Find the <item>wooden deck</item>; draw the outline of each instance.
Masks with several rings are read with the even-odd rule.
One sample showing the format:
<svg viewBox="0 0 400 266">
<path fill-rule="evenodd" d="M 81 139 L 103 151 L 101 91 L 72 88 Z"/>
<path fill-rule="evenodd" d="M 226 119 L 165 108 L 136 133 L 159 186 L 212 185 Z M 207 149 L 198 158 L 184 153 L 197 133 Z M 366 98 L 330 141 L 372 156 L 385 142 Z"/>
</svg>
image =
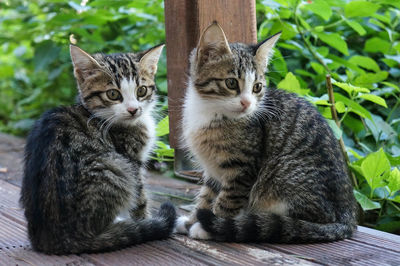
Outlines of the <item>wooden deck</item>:
<svg viewBox="0 0 400 266">
<path fill-rule="evenodd" d="M 22 153 L 24 140 L 0 134 L 0 265 L 262 265 L 314 265 L 318 264 L 327 265 L 400 265 L 400 236 L 385 233 L 359 226 L 358 231 L 352 239 L 331 243 L 299 245 L 218 243 L 211 241 L 196 241 L 180 235 L 174 235 L 169 240 L 151 242 L 114 252 L 95 254 L 87 254 L 64 256 L 49 256 L 32 251 L 26 235 L 26 223 L 18 203 L 21 179 Z M 199 189 L 198 185 L 152 173 L 148 175 L 146 186 L 153 207 L 159 206 L 161 202 L 168 200 L 173 201 L 179 209 L 179 213 L 184 213 L 191 208 L 191 200 Z"/>
</svg>

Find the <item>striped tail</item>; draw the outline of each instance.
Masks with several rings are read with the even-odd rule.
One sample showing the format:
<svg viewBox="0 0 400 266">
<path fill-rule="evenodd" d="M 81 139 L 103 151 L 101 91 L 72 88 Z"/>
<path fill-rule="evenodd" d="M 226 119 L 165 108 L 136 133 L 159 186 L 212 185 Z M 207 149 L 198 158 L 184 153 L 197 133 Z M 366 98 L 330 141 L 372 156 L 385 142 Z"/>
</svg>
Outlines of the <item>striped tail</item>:
<svg viewBox="0 0 400 266">
<path fill-rule="evenodd" d="M 125 221 L 113 223 L 100 234 L 89 238 L 84 236 L 74 241 L 68 241 L 68 243 L 62 243 L 50 245 L 43 245 L 35 244 L 34 239 L 32 242 L 34 249 L 45 253 L 61 255 L 74 253 L 74 254 L 98 252 L 111 251 L 154 240 L 164 239 L 170 236 L 175 226 L 176 216 L 176 211 L 174 207 L 171 203 L 163 203 L 160 208 L 157 215 L 151 218 L 138 221 Z"/>
<path fill-rule="evenodd" d="M 338 223 L 320 224 L 292 218 L 287 216 L 283 216 L 268 212 L 255 214 L 253 213 L 242 214 L 232 218 L 223 218 L 217 217 L 209 210 L 201 209 L 197 211 L 197 217 L 204 230 L 210 233 L 213 238 L 218 241 L 231 242 L 265 242 L 288 243 L 299 243 L 326 242 L 339 240 L 351 237 L 356 227 L 355 221 L 347 223 Z"/>
</svg>

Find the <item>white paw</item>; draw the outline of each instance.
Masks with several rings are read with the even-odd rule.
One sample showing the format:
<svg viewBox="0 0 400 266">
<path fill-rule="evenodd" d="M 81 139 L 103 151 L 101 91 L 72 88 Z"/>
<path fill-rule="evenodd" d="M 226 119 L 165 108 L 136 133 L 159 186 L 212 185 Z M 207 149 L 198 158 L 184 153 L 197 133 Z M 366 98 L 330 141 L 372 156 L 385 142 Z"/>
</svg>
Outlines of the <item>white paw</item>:
<svg viewBox="0 0 400 266">
<path fill-rule="evenodd" d="M 175 233 L 184 234 L 188 234 L 188 231 L 186 227 L 186 222 L 190 220 L 189 219 L 187 216 L 180 216 L 177 220 L 175 229 L 174 230 Z"/>
<path fill-rule="evenodd" d="M 200 239 L 207 240 L 212 239 L 211 235 L 203 229 L 200 223 L 198 222 L 197 222 L 190 228 L 189 235 L 190 237 L 196 239 Z"/>
</svg>

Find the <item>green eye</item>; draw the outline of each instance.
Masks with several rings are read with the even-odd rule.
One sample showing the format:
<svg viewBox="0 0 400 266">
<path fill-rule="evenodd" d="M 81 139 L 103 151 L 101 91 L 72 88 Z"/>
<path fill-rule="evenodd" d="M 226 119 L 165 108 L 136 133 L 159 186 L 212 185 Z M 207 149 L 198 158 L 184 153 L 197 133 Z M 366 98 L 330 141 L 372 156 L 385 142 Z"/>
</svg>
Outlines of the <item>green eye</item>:
<svg viewBox="0 0 400 266">
<path fill-rule="evenodd" d="M 146 86 L 142 86 L 138 88 L 137 91 L 137 96 L 140 97 L 144 97 L 147 93 L 147 88 Z"/>
<path fill-rule="evenodd" d="M 232 90 L 237 90 L 238 88 L 238 81 L 236 79 L 232 78 L 229 78 L 225 80 L 225 83 L 227 87 L 228 88 Z"/>
<path fill-rule="evenodd" d="M 111 89 L 107 91 L 106 94 L 109 99 L 115 101 L 120 99 L 121 97 L 121 95 L 119 91 L 115 89 Z"/>
<path fill-rule="evenodd" d="M 255 84 L 254 84 L 253 88 L 253 92 L 255 93 L 259 93 L 262 89 L 263 87 L 262 83 L 257 83 Z"/>
</svg>

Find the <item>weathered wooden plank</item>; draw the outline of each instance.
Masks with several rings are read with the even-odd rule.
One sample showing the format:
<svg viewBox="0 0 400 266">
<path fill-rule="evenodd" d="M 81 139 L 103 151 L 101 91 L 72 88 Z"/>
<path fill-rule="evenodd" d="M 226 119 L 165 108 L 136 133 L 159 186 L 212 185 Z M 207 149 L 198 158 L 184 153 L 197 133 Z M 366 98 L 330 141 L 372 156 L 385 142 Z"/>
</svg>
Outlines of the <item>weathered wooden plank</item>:
<svg viewBox="0 0 400 266">
<path fill-rule="evenodd" d="M 255 9 L 255 0 L 193 0 L 189 1 L 173 0 L 165 0 L 165 18 L 166 36 L 168 90 L 170 129 L 170 144 L 172 147 L 179 148 L 181 110 L 186 84 L 189 54 L 196 46 L 200 35 L 203 30 L 215 20 L 221 25 L 225 32 L 229 41 L 234 42 L 255 43 L 257 39 Z"/>
<path fill-rule="evenodd" d="M 358 230 L 359 232 L 374 236 L 378 238 L 380 238 L 395 242 L 400 243 L 400 236 L 398 235 L 392 234 L 385 232 L 369 228 L 368 227 L 358 226 Z"/>
<path fill-rule="evenodd" d="M 195 258 L 188 256 L 183 252 L 185 250 L 174 250 L 171 248 L 163 248 L 169 245 L 169 241 L 155 241 L 155 242 L 138 245 L 125 249 L 113 252 L 94 254 L 87 254 L 81 255 L 89 261 L 97 265 L 171 265 L 206 265 Z M 164 245 L 161 243 L 166 242 Z"/>
<path fill-rule="evenodd" d="M 0 180 L 5 180 L 9 182 L 14 184 L 18 184 L 21 182 L 23 169 L 23 152 L 25 144 L 25 139 L 12 136 L 6 134 L 0 133 Z"/>
<path fill-rule="evenodd" d="M 172 238 L 181 244 L 180 245 L 184 246 L 210 257 L 212 257 L 226 262 L 230 264 L 249 265 L 267 264 L 268 265 L 311 265 L 312 263 L 287 255 L 281 253 L 271 249 L 267 249 L 263 247 L 257 247 L 246 244 L 230 243 L 223 243 L 211 241 L 197 241 L 181 235 L 176 235 Z"/>
<path fill-rule="evenodd" d="M 400 265 L 400 257 L 398 252 L 396 252 L 362 243 L 357 242 L 350 240 L 345 240 L 329 243 L 299 244 L 294 245 L 292 244 L 261 244 L 261 246 L 266 246 L 279 251 L 289 254 L 297 255 L 299 258 L 303 258 L 323 264 L 332 265 Z"/>
</svg>

